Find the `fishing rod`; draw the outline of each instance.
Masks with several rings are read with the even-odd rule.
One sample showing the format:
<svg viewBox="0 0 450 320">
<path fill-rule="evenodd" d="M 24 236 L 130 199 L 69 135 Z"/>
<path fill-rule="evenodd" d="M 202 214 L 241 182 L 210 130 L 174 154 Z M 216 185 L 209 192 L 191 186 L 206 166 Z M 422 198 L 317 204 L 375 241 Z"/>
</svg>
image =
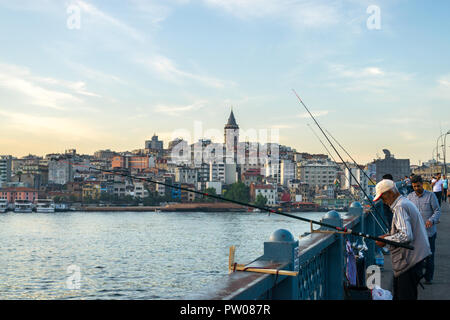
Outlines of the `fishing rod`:
<svg viewBox="0 0 450 320">
<path fill-rule="evenodd" d="M 309 124 L 307 124 L 308 126 L 319 141 L 325 149 L 329 155 L 333 160 L 333 161 L 337 163 L 336 159 L 333 156 L 326 146 L 319 137 Z M 349 177 L 346 176 L 348 175 L 344 175 L 349 184 L 350 185 L 351 185 L 351 181 Z M 359 201 L 360 200 L 356 199 L 356 195 L 355 197 L 351 191 L 350 194 L 355 201 Z M 383 217 L 380 215 L 384 224 L 387 226 L 387 224 Z M 384 230 L 383 230 L 384 232 L 386 231 Z"/>
<path fill-rule="evenodd" d="M 346 150 L 333 136 L 326 128 L 325 130 L 328 134 L 338 145 L 350 158 L 356 166 L 358 166 L 357 162 L 354 159 Z M 366 170 L 361 170 L 366 178 L 374 185 L 376 184 L 367 174 L 365 171 Z M 385 226 L 389 227 L 388 224 L 384 218 L 382 214 L 379 215 Z M 371 200 L 369 199 L 368 199 L 369 201 Z M 379 212 L 378 210 L 377 212 Z"/>
<path fill-rule="evenodd" d="M 331 157 L 334 162 L 337 163 L 336 159 L 335 159 L 326 146 L 320 138 L 309 124 L 308 122 L 307 126 L 311 129 L 312 132 L 325 149 L 330 157 Z M 355 201 L 360 201 L 355 197 L 357 196 L 353 195 L 350 191 L 350 194 Z M 350 181 L 350 179 L 345 175 L 344 175 L 348 182 L 349 182 L 349 186 L 351 184 Z"/>
<path fill-rule="evenodd" d="M 286 213 L 269 208 L 255 205 L 231 199 L 228 199 L 224 197 L 195 190 L 158 181 L 155 181 L 149 178 L 139 177 L 123 172 L 103 169 L 98 169 L 93 167 L 89 167 L 89 170 L 94 170 L 98 172 L 103 172 L 122 176 L 137 180 L 139 180 L 161 185 L 175 189 L 193 193 L 212 198 L 248 207 L 253 208 L 272 213 L 306 222 L 335 230 L 341 233 L 349 234 L 381 242 L 397 247 L 401 247 L 412 250 L 415 248 L 407 244 L 401 243 L 359 232 L 343 227 L 339 227 L 329 224 L 305 218 Z"/>
<path fill-rule="evenodd" d="M 344 148 L 331 134 L 326 128 L 325 130 L 328 134 L 339 146 L 344 152 L 348 155 L 355 165 L 357 165 L 357 163 L 353 158 Z M 375 182 L 368 176 L 364 170 L 362 170 L 363 173 L 369 181 L 373 184 L 375 184 Z"/>
<path fill-rule="evenodd" d="M 355 181 L 359 187 L 366 197 L 367 199 L 371 199 L 369 197 L 356 178 L 349 167 L 328 137 L 318 122 L 307 107 L 294 89 L 292 89 L 292 90 L 297 97 L 300 102 L 318 127 L 327 140 L 328 142 L 340 159 L 349 172 L 351 176 Z M 386 234 L 388 233 L 386 230 L 380 223 L 373 212 L 369 211 L 377 224 L 378 224 L 382 231 Z M 372 209 L 376 212 L 376 208 L 375 207 L 371 201 L 369 201 L 369 203 Z"/>
</svg>

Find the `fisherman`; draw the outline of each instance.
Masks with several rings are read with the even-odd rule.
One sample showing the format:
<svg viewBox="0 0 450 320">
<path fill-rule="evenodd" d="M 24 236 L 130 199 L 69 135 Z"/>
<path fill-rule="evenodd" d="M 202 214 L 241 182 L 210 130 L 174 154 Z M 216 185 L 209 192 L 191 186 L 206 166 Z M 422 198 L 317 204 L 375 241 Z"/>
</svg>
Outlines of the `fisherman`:
<svg viewBox="0 0 450 320">
<path fill-rule="evenodd" d="M 434 193 L 423 189 L 423 178 L 420 176 L 414 176 L 411 181 L 414 191 L 408 195 L 408 199 L 414 203 L 419 210 L 425 223 L 425 225 L 432 254 L 425 260 L 425 284 L 432 284 L 434 272 L 435 241 L 437 234 L 436 225 L 439 221 L 441 210 L 437 199 Z"/>
<path fill-rule="evenodd" d="M 394 293 L 394 300 L 417 300 L 418 294 L 417 287 L 423 275 L 423 262 L 431 253 L 429 242 L 422 216 L 414 204 L 409 200 L 400 194 L 392 180 L 384 179 L 376 185 L 376 196 L 373 201 L 381 199 L 385 204 L 389 205 L 393 213 L 393 220 L 390 233 L 385 235 L 380 236 L 380 238 L 406 244 L 412 245 L 414 250 L 389 245 L 389 250 L 391 253 L 392 266 L 394 273 L 393 285 Z M 380 241 L 376 241 L 377 246 L 384 247 L 386 244 Z"/>
<path fill-rule="evenodd" d="M 433 191 L 437 198 L 439 203 L 439 205 L 441 205 L 442 197 L 442 191 L 443 181 L 441 178 L 441 173 L 437 173 L 435 178 L 432 179 L 431 185 L 433 189 Z"/>
</svg>

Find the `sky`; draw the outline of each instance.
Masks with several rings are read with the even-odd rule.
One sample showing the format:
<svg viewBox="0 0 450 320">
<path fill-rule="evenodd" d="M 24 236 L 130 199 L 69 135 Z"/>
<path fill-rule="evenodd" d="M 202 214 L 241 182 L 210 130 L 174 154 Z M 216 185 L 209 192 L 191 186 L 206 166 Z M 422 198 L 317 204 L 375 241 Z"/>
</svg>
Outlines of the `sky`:
<svg viewBox="0 0 450 320">
<path fill-rule="evenodd" d="M 440 135 L 450 130 L 450 19 L 450 2 L 446 0 L 425 1 L 389 0 L 372 1 L 358 0 L 326 1 L 318 0 L 125 0 L 0 0 L 0 154 L 19 156 L 30 154 L 43 155 L 75 148 L 79 153 L 90 154 L 102 149 L 121 151 L 139 149 L 155 134 L 167 144 L 179 135 L 193 142 L 201 138 L 212 138 L 214 142 L 223 142 L 223 129 L 232 108 L 241 132 L 241 141 L 256 139 L 262 143 L 267 135 L 300 152 L 321 153 L 326 152 L 312 131 L 319 132 L 291 89 L 296 91 L 323 127 L 329 131 L 359 163 L 368 163 L 388 149 L 397 158 L 410 158 L 412 164 L 431 160 Z"/>
</svg>

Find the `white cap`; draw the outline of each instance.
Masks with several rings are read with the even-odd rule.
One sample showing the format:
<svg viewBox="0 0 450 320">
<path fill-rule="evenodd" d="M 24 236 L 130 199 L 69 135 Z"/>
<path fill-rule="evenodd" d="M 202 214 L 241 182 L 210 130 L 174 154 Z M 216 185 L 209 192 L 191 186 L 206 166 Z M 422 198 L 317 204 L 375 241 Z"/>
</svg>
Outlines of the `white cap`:
<svg viewBox="0 0 450 320">
<path fill-rule="evenodd" d="M 395 184 L 392 180 L 386 179 L 382 179 L 376 186 L 376 195 L 373 201 L 378 201 L 381 196 L 384 193 L 395 188 Z"/>
</svg>

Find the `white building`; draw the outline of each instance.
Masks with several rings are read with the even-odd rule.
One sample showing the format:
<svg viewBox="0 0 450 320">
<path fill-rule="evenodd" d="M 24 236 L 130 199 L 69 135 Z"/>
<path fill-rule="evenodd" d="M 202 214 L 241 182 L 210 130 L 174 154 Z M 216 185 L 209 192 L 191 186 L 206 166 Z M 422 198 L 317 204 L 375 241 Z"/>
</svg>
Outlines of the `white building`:
<svg viewBox="0 0 450 320">
<path fill-rule="evenodd" d="M 177 167 L 175 170 L 175 182 L 186 184 L 195 184 L 198 180 L 197 174 L 197 170 L 193 168 L 185 167 Z"/>
<path fill-rule="evenodd" d="M 311 186 L 317 186 L 321 187 L 331 185 L 333 185 L 338 173 L 340 169 L 338 165 L 334 162 L 329 160 L 318 160 L 314 161 L 303 161 L 297 164 L 297 178 Z"/>
<path fill-rule="evenodd" d="M 209 166 L 209 181 L 216 182 L 220 181 L 224 183 L 225 183 L 225 163 L 217 162 L 211 162 Z"/>
<path fill-rule="evenodd" d="M 296 179 L 296 163 L 290 160 L 281 160 L 280 167 L 280 184 L 286 187 L 288 186 L 288 181 Z"/>
<path fill-rule="evenodd" d="M 254 185 L 254 198 L 255 200 L 258 196 L 260 194 L 265 197 L 266 197 L 267 201 L 266 205 L 274 205 L 276 204 L 278 199 L 277 187 L 269 184 L 262 184 L 260 185 Z"/>
<path fill-rule="evenodd" d="M 0 187 L 1 187 L 3 183 L 9 182 L 11 179 L 12 156 L 7 155 L 9 156 L 2 155 L 4 156 L 0 156 Z"/>
<path fill-rule="evenodd" d="M 346 167 L 344 173 L 343 189 L 350 190 L 353 194 L 358 195 L 361 197 L 364 197 L 364 193 L 363 193 L 358 185 L 358 182 L 363 189 L 368 195 L 372 195 L 374 190 L 373 186 L 369 186 L 369 180 L 367 177 L 369 172 L 362 169 L 358 167 L 353 167 L 355 168 L 350 168 L 350 172 Z M 356 182 L 355 180 L 356 177 Z"/>
</svg>

